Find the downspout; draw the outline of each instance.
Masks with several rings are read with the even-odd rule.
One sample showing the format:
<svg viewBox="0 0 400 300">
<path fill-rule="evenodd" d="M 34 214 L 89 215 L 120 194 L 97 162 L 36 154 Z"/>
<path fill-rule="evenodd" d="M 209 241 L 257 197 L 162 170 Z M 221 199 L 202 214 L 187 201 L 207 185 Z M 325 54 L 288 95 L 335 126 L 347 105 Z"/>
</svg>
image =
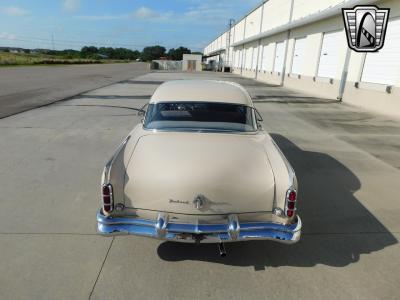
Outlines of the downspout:
<svg viewBox="0 0 400 300">
<path fill-rule="evenodd" d="M 259 39 L 258 42 L 258 46 L 257 59 L 256 68 L 255 79 L 258 79 L 259 66 L 260 52 L 260 48 L 262 39 Z M 265 4 L 263 0 L 261 15 L 260 24 L 260 29 L 259 33 L 261 34 L 262 33 L 262 29 L 264 14 L 264 12 Z"/>
<path fill-rule="evenodd" d="M 343 69 L 340 83 L 338 96 L 337 97 L 338 100 L 342 101 L 346 84 L 347 80 L 349 65 L 351 55 L 351 51 L 350 48 L 347 48 L 347 49 L 344 66 Z"/>
<path fill-rule="evenodd" d="M 283 67 L 281 77 L 280 87 L 281 86 L 285 85 L 284 84 L 286 69 L 287 60 L 288 48 L 289 39 L 290 39 L 291 30 L 290 28 L 287 32 L 287 36 L 285 44 L 285 49 Z M 292 0 L 291 3 L 290 14 L 289 19 L 289 23 L 291 23 L 292 22 L 294 5 L 294 0 Z"/>
<path fill-rule="evenodd" d="M 236 64 L 234 64 L 236 54 L 235 49 L 236 48 L 232 47 L 232 70 L 236 68 Z M 233 28 L 233 42 L 235 42 L 236 30 L 236 22 L 235 20 L 235 24 Z"/>
<path fill-rule="evenodd" d="M 241 69 L 241 77 L 243 74 L 243 66 L 245 54 L 246 54 L 244 50 L 245 48 L 245 44 L 243 44 L 242 60 Z M 243 39 L 245 39 L 246 35 L 246 29 L 247 21 L 247 17 L 246 15 L 244 22 L 245 22 L 244 25 Z"/>
</svg>

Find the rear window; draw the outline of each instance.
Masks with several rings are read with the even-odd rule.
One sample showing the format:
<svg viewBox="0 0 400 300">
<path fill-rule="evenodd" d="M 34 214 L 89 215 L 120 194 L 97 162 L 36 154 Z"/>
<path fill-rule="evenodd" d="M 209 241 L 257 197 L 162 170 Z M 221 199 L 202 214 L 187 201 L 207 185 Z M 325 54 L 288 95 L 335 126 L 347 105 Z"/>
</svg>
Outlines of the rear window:
<svg viewBox="0 0 400 300">
<path fill-rule="evenodd" d="M 144 126 L 146 129 L 177 130 L 206 130 L 229 131 L 250 132 L 255 131 L 254 120 L 254 115 L 253 108 L 243 105 L 220 103 L 194 102 L 172 102 L 170 103 L 164 103 L 150 104 L 147 111 Z"/>
</svg>

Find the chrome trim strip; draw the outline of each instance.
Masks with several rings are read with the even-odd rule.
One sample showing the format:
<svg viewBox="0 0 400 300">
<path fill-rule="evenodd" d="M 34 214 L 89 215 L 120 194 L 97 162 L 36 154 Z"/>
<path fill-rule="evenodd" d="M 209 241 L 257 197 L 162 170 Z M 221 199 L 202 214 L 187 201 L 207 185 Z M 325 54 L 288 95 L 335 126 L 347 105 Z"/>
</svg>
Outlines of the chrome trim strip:
<svg viewBox="0 0 400 300">
<path fill-rule="evenodd" d="M 245 131 L 218 130 L 210 129 L 209 130 L 205 129 L 199 129 L 179 128 L 159 129 L 153 129 L 145 128 L 143 125 L 142 129 L 146 131 L 154 133 L 163 132 L 184 132 L 189 133 L 187 132 L 194 133 L 213 133 L 224 134 L 245 135 L 255 135 L 259 134 L 260 131 L 258 130 L 245 132 Z"/>
<path fill-rule="evenodd" d="M 124 235 L 136 235 L 171 241 L 194 243 L 199 240 L 203 243 L 212 243 L 229 242 L 253 240 L 273 240 L 279 242 L 291 244 L 299 241 L 301 236 L 302 223 L 300 217 L 296 216 L 296 222 L 290 225 L 268 222 L 260 222 L 240 223 L 236 215 L 229 215 L 227 223 L 221 224 L 182 224 L 169 222 L 168 215 L 161 213 L 158 215 L 157 220 L 149 220 L 125 217 L 124 218 L 105 216 L 100 210 L 97 214 L 98 233 L 105 236 Z"/>
<path fill-rule="evenodd" d="M 105 185 L 110 183 L 110 172 L 113 164 L 120 151 L 123 149 L 129 140 L 131 136 L 129 136 L 125 138 L 125 139 L 120 145 L 117 149 L 114 154 L 111 158 L 107 163 L 104 168 L 103 173 L 103 180 L 102 185 Z"/>
<path fill-rule="evenodd" d="M 281 157 L 284 162 L 287 169 L 289 178 L 289 183 L 290 181 L 291 185 L 289 188 L 291 188 L 295 189 L 294 182 L 296 175 L 295 177 L 295 172 L 293 168 L 290 164 L 285 156 L 282 151 L 273 139 L 271 137 L 271 140 L 274 145 L 278 151 Z"/>
</svg>

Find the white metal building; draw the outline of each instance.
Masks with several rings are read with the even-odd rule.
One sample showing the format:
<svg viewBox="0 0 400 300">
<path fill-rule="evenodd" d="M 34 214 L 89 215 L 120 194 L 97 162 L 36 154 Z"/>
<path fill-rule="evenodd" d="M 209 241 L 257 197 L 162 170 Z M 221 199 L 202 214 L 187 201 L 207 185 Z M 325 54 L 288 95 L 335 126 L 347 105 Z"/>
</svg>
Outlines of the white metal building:
<svg viewBox="0 0 400 300">
<path fill-rule="evenodd" d="M 191 72 L 198 71 L 202 71 L 202 55 L 190 54 L 184 54 L 183 56 L 182 67 L 183 71 L 187 71 Z"/>
<path fill-rule="evenodd" d="M 317 96 L 342 99 L 343 101 L 382 113 L 394 115 L 400 118 L 400 0 L 376 1 L 358 0 L 270 0 L 265 1 L 239 21 L 229 30 L 221 35 L 204 49 L 204 54 L 208 56 L 216 55 L 221 58 L 223 64 L 232 68 L 234 73 L 270 83 L 281 84 L 288 87 L 311 93 Z M 358 53 L 348 49 L 341 9 L 368 4 L 391 9 L 384 49 L 376 53 Z"/>
</svg>

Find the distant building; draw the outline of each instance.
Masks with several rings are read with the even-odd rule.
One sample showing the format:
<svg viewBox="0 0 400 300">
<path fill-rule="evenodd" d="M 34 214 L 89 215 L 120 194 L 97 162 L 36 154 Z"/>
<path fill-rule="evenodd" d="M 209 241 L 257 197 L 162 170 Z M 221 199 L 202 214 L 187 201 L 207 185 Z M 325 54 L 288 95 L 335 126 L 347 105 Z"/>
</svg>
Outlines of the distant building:
<svg viewBox="0 0 400 300">
<path fill-rule="evenodd" d="M 12 53 L 17 54 L 21 53 L 25 53 L 25 50 L 21 48 L 9 48 L 9 52 Z"/>
<path fill-rule="evenodd" d="M 193 72 L 196 71 L 202 71 L 202 55 L 194 54 L 185 54 L 183 55 L 182 70 L 185 71 Z"/>
</svg>

